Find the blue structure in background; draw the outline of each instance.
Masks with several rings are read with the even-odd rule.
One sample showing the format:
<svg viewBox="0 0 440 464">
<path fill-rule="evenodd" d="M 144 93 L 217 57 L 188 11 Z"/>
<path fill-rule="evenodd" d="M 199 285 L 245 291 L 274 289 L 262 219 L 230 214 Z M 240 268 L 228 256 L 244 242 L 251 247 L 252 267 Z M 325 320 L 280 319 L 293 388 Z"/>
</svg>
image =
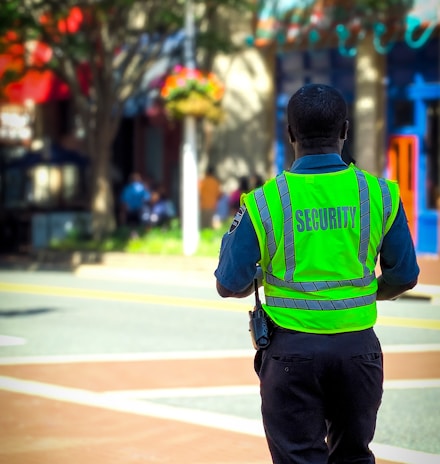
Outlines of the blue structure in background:
<svg viewBox="0 0 440 464">
<path fill-rule="evenodd" d="M 407 172 L 408 176 L 412 176 L 416 179 L 415 190 L 416 203 L 415 208 L 416 249 L 418 253 L 439 253 L 438 232 L 440 196 L 439 168 L 440 148 L 439 144 L 440 110 L 440 46 L 439 39 L 435 38 L 427 42 L 422 48 L 410 48 L 407 43 L 396 43 L 387 55 L 387 139 L 397 135 L 411 135 L 417 138 L 418 153 L 413 153 L 417 162 L 415 166 L 416 172 Z M 285 108 L 290 95 L 302 85 L 312 82 L 320 82 L 335 86 L 343 92 L 348 102 L 351 115 L 354 98 L 355 73 L 353 57 L 341 55 L 338 50 L 288 51 L 277 57 L 277 74 L 275 164 L 276 171 L 280 172 L 289 167 L 292 158 L 287 144 Z M 351 154 L 353 140 L 349 140 L 346 148 Z"/>
</svg>

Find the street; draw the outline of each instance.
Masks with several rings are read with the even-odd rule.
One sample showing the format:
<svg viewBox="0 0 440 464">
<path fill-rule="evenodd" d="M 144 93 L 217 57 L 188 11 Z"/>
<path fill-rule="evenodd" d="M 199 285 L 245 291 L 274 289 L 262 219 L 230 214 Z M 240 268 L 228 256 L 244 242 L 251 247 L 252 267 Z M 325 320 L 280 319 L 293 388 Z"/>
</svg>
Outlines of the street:
<svg viewBox="0 0 440 464">
<path fill-rule="evenodd" d="M 10 464 L 60 464 L 165 463 L 200 464 L 261 464 L 270 462 L 261 422 L 257 378 L 253 370 L 253 351 L 248 331 L 248 311 L 253 305 L 252 296 L 242 300 L 223 300 L 216 294 L 213 276 L 193 277 L 190 271 L 175 272 L 172 279 L 158 272 L 150 279 L 94 274 L 93 269 L 87 274 L 64 272 L 0 271 L 0 397 L 1 411 L 0 462 Z M 385 352 L 385 390 L 373 446 L 379 464 L 399 463 L 416 464 L 440 463 L 440 304 L 418 299 L 401 299 L 393 302 L 379 302 L 379 318 L 376 330 Z"/>
</svg>

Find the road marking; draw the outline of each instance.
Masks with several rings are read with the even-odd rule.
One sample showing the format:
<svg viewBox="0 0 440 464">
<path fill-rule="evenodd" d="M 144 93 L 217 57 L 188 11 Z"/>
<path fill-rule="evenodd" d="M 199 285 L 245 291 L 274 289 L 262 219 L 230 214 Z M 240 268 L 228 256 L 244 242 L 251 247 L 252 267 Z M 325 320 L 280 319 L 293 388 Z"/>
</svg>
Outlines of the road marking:
<svg viewBox="0 0 440 464">
<path fill-rule="evenodd" d="M 105 396 L 119 397 L 127 399 L 148 399 L 181 398 L 221 397 L 227 397 L 241 395 L 248 395 L 259 396 L 259 385 L 237 385 L 206 387 L 170 388 L 146 389 L 124 390 L 115 390 L 104 392 Z M 384 381 L 384 390 L 390 390 L 436 388 L 440 388 L 440 379 L 414 379 L 409 380 L 392 380 Z"/>
<path fill-rule="evenodd" d="M 124 399 L 102 393 L 97 393 L 79 389 L 58 386 L 40 382 L 28 381 L 2 376 L 0 380 L 0 388 L 7 391 L 45 398 L 70 403 L 101 408 L 114 411 L 134 414 L 148 417 L 152 417 L 207 427 L 264 438 L 264 431 L 261 420 L 246 419 L 228 415 L 152 403 L 147 401 L 136 401 Z M 405 464 L 438 464 L 440 460 L 440 455 L 428 453 L 376 443 L 372 443 L 371 447 L 377 458 Z"/>
<path fill-rule="evenodd" d="M 404 464 L 439 464 L 440 460 L 440 454 L 435 454 L 427 453 L 383 444 L 373 443 L 370 446 L 376 458 L 387 460 Z"/>
<path fill-rule="evenodd" d="M 402 327 L 412 328 L 425 329 L 440 330 L 440 320 L 428 319 L 421 319 L 398 317 L 378 316 L 377 325 L 387 326 Z"/>
<path fill-rule="evenodd" d="M 144 416 L 170 420 L 202 426 L 216 428 L 228 431 L 260 437 L 264 437 L 264 430 L 260 420 L 247 419 L 223 414 L 165 405 L 143 401 L 126 400 L 108 395 L 75 388 L 64 387 L 40 382 L 23 380 L 5 376 L 0 376 L 0 389 L 12 392 L 41 397 L 48 399 L 89 406 Z"/>
<path fill-rule="evenodd" d="M 0 365 L 32 364 L 80 363 L 89 362 L 113 362 L 136 361 L 176 360 L 191 360 L 235 358 L 247 358 L 251 359 L 255 354 L 255 350 L 251 349 L 243 350 L 224 350 L 202 351 L 152 352 L 130 353 L 113 353 L 96 354 L 62 355 L 33 356 L 11 357 L 0 357 Z"/>
<path fill-rule="evenodd" d="M 89 289 L 28 284 L 10 283 L 0 282 L 0 292 L 13 293 L 17 293 L 36 294 L 48 296 L 61 296 L 75 298 L 80 298 L 121 301 L 127 301 L 137 303 L 172 306 L 197 308 L 208 309 L 219 309 L 229 311 L 247 311 L 250 304 L 243 299 L 238 302 L 230 300 L 226 305 L 223 301 L 198 299 L 194 298 L 177 297 L 162 295 L 140 294 Z"/>
<path fill-rule="evenodd" d="M 15 346 L 22 345 L 26 344 L 26 339 L 19 337 L 4 335 L 0 335 L 0 347 L 3 346 Z"/>
<path fill-rule="evenodd" d="M 382 345 L 382 349 L 384 353 L 393 353 L 414 352 L 431 352 L 440 351 L 440 344 L 398 344 L 396 345 Z"/>
<path fill-rule="evenodd" d="M 12 283 L 0 282 L 0 292 L 13 293 L 39 294 L 49 296 L 60 296 L 76 298 L 81 298 L 122 301 L 127 301 L 137 303 L 206 309 L 213 309 L 227 311 L 238 311 L 240 312 L 249 310 L 249 300 L 243 299 L 239 301 L 232 300 L 227 302 L 214 300 L 207 300 L 177 296 L 175 297 L 171 296 L 144 294 L 137 294 L 125 292 L 119 292 L 88 289 L 28 284 Z M 379 316 L 377 321 L 377 325 L 414 328 L 436 330 L 440 330 L 440 320 Z"/>
<path fill-rule="evenodd" d="M 440 388 L 440 379 L 421 379 L 399 380 L 384 380 L 384 389 L 387 390 L 394 389 L 392 390 L 399 389 L 413 389 L 436 388 Z"/>
<path fill-rule="evenodd" d="M 106 396 L 136 399 L 149 399 L 172 398 L 192 398 L 228 396 L 245 395 L 259 395 L 259 385 L 237 385 L 235 386 L 207 387 L 175 388 L 147 389 L 137 390 L 124 390 L 108 391 L 104 393 Z"/>
<path fill-rule="evenodd" d="M 149 361 L 183 360 L 190 359 L 209 359 L 248 358 L 251 360 L 255 354 L 255 350 L 251 348 L 242 350 L 223 350 L 201 351 L 159 351 L 155 353 L 150 352 L 132 353 L 108 353 L 86 354 L 49 355 L 43 356 L 18 356 L 0 357 L 0 365 L 37 364 L 57 364 L 99 362 Z M 422 345 L 385 345 L 381 348 L 384 353 L 424 353 L 440 351 L 440 344 L 431 343 Z"/>
<path fill-rule="evenodd" d="M 232 350 L 188 351 L 152 352 L 124 353 L 73 354 L 60 355 L 0 357 L 0 365 L 44 364 L 71 363 L 104 362 L 117 362 L 169 360 L 191 360 L 214 359 L 243 358 L 248 358 L 251 360 L 255 354 L 255 350 L 251 349 Z M 398 353 L 417 352 L 421 353 L 436 352 L 440 351 L 440 344 L 422 344 L 418 345 L 384 345 L 382 349 L 384 353 Z"/>
</svg>

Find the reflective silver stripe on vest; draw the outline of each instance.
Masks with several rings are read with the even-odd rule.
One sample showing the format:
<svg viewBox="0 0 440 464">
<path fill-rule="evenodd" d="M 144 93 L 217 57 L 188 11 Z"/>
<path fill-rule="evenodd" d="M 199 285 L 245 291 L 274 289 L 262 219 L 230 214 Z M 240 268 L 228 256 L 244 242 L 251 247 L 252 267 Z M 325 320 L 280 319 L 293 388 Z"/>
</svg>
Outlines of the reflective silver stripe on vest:
<svg viewBox="0 0 440 464">
<path fill-rule="evenodd" d="M 266 282 L 274 286 L 292 289 L 305 292 L 309 292 L 332 289 L 339 287 L 348 286 L 361 287 L 368 286 L 374 279 L 376 275 L 372 274 L 361 278 L 336 281 L 326 281 L 304 282 L 287 282 L 276 277 L 268 273 L 266 275 Z"/>
<path fill-rule="evenodd" d="M 383 207 L 383 221 L 382 234 L 380 242 L 377 248 L 377 254 L 380 251 L 385 233 L 385 229 L 387 224 L 387 222 L 392 213 L 392 202 L 390 190 L 388 185 L 385 179 L 379 178 L 378 180 L 380 187 L 382 195 Z"/>
<path fill-rule="evenodd" d="M 362 171 L 356 169 L 355 171 L 358 182 L 360 198 L 360 224 L 361 228 L 360 233 L 360 242 L 358 256 L 359 261 L 363 267 L 363 279 L 370 274 L 370 272 L 366 264 L 368 255 L 368 249 L 370 241 L 370 224 L 371 220 L 370 207 L 370 198 L 368 186 L 365 175 Z M 372 275 L 373 279 L 370 280 L 370 282 L 374 279 L 374 275 Z"/>
<path fill-rule="evenodd" d="M 291 198 L 288 187 L 285 175 L 281 175 L 276 178 L 276 181 L 279 193 L 283 210 L 284 222 L 284 247 L 285 265 L 286 271 L 284 277 L 284 281 L 291 282 L 293 279 L 293 274 L 296 266 L 295 257 L 293 223 L 293 214 L 291 202 Z M 275 255 L 276 247 L 272 250 L 269 250 L 271 258 Z"/>
<path fill-rule="evenodd" d="M 368 295 L 369 296 L 337 300 L 309 300 L 289 298 L 275 297 L 266 296 L 266 304 L 270 306 L 295 309 L 314 310 L 330 310 L 351 309 L 357 307 L 366 306 L 374 303 L 376 299 L 376 294 Z"/>
<path fill-rule="evenodd" d="M 270 263 L 267 271 L 272 273 L 272 261 L 273 255 L 271 250 L 276 250 L 275 238 L 274 234 L 273 223 L 269 212 L 268 207 L 267 201 L 262 188 L 258 188 L 254 193 L 257 206 L 259 211 L 260 217 L 264 227 L 267 239 L 267 245 L 270 257 Z"/>
</svg>

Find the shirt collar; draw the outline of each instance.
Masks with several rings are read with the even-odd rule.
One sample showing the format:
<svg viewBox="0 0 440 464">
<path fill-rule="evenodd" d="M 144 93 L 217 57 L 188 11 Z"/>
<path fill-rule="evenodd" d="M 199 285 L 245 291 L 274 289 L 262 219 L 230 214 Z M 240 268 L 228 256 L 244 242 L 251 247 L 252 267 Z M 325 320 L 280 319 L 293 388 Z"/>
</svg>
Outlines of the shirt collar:
<svg viewBox="0 0 440 464">
<path fill-rule="evenodd" d="M 330 154 L 320 154 L 303 156 L 295 161 L 290 168 L 290 172 L 295 173 L 300 173 L 305 174 L 310 171 L 313 171 L 315 173 L 318 171 L 326 172 L 333 171 L 342 170 L 347 168 L 347 166 L 342 159 L 340 155 L 336 153 Z"/>
</svg>

